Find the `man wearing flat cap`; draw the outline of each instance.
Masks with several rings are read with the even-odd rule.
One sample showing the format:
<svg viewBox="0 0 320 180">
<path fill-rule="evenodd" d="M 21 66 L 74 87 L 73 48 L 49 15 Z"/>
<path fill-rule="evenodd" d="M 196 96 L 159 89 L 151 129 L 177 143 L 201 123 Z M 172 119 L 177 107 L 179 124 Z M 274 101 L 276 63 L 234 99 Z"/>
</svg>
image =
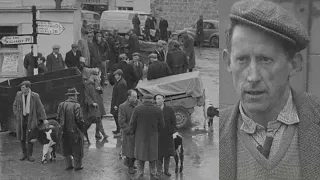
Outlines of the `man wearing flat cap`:
<svg viewBox="0 0 320 180">
<path fill-rule="evenodd" d="M 80 69 L 80 58 L 82 55 L 81 56 L 81 52 L 78 48 L 78 45 L 77 44 L 73 44 L 71 45 L 71 49 L 70 51 L 66 53 L 65 62 L 66 66 L 69 68 L 74 67 L 78 67 L 76 68 Z"/>
<path fill-rule="evenodd" d="M 37 128 L 39 120 L 43 120 L 46 125 L 48 123 L 46 114 L 45 109 L 41 101 L 39 94 L 31 90 L 31 81 L 23 81 L 20 85 L 21 91 L 17 92 L 13 105 L 13 112 L 15 116 L 16 122 L 16 134 L 17 138 L 20 142 L 23 155 L 21 161 L 27 160 L 33 163 L 34 159 L 32 156 L 33 152 L 33 144 L 30 140 L 35 137 L 29 137 L 31 130 Z"/>
<path fill-rule="evenodd" d="M 185 73 L 188 71 L 188 61 L 187 54 L 179 48 L 180 46 L 180 45 L 179 41 L 175 40 L 171 42 L 174 48 L 170 51 L 168 53 L 167 57 L 167 61 L 166 61 L 172 73 L 172 75 L 178 74 Z"/>
<path fill-rule="evenodd" d="M 168 66 L 166 62 L 162 61 L 158 61 L 157 59 L 157 55 L 152 53 L 152 54 L 149 55 L 150 63 L 151 63 L 148 68 L 147 76 L 147 80 L 157 79 L 160 78 L 165 77 L 171 75 L 172 75 L 172 73 Z"/>
<path fill-rule="evenodd" d="M 125 80 L 122 76 L 123 75 L 123 71 L 121 69 L 117 69 L 113 74 L 116 81 L 116 82 L 114 85 L 112 93 L 111 106 L 110 112 L 113 116 L 116 124 L 116 130 L 112 132 L 116 137 L 121 135 L 120 132 L 120 128 L 118 120 L 118 111 L 120 104 L 121 104 L 126 101 L 127 97 L 126 94 L 128 89 L 127 88 L 127 84 Z"/>
<path fill-rule="evenodd" d="M 53 52 L 47 56 L 47 59 L 46 66 L 49 72 L 57 71 L 65 69 L 65 62 L 64 62 L 61 54 L 59 53 L 60 47 L 59 45 L 55 45 L 52 47 L 53 51 Z"/>
<path fill-rule="evenodd" d="M 158 142 L 159 130 L 164 127 L 164 120 L 163 114 L 161 108 L 156 106 L 154 102 L 154 96 L 148 94 L 143 96 L 142 104 L 136 107 L 133 111 L 130 122 L 130 127 L 132 127 L 131 131 L 134 135 L 135 139 L 135 146 L 134 155 L 138 162 L 138 179 L 143 179 L 144 173 L 144 169 L 145 161 L 149 161 L 149 166 L 151 179 L 156 179 L 160 178 L 156 174 L 156 163 L 158 159 Z"/>
<path fill-rule="evenodd" d="M 220 180 L 236 179 L 241 180 L 270 179 L 310 180 L 319 179 L 320 159 L 319 149 L 320 145 L 319 109 L 320 105 L 320 99 L 307 93 L 298 93 L 291 88 L 289 82 L 291 75 L 302 70 L 302 56 L 300 52 L 308 46 L 309 40 L 308 33 L 298 20 L 293 17 L 283 8 L 272 2 L 260 0 L 247 0 L 237 2 L 232 6 L 230 15 L 231 25 L 227 32 L 227 49 L 223 51 L 223 58 L 232 76 L 235 89 L 240 98 L 237 104 L 221 111 L 219 136 Z"/>
<path fill-rule="evenodd" d="M 82 109 L 78 101 L 78 96 L 80 93 L 74 88 L 72 88 L 67 90 L 69 91 L 66 93 L 67 99 L 66 101 L 60 103 L 57 110 L 57 115 L 56 119 L 60 124 L 63 131 L 63 135 L 62 139 L 63 143 L 63 154 L 65 158 L 66 167 L 66 171 L 74 169 L 76 172 L 83 169 L 82 163 L 83 153 L 83 140 L 84 122 L 83 118 Z"/>
<path fill-rule="evenodd" d="M 134 83 L 133 87 L 137 87 L 136 86 L 140 79 L 141 81 L 143 77 L 143 70 L 144 66 L 142 62 L 140 60 L 140 53 L 135 52 L 134 54 L 133 52 L 133 60 L 129 61 L 129 65 L 130 64 L 133 66 L 136 77 L 136 81 Z"/>
</svg>

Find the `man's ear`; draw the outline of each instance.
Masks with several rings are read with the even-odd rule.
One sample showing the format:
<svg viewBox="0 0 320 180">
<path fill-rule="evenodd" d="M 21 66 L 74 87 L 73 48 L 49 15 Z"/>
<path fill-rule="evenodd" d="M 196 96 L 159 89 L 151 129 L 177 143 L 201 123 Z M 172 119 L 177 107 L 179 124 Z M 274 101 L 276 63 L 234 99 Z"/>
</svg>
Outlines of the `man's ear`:
<svg viewBox="0 0 320 180">
<path fill-rule="evenodd" d="M 290 73 L 290 76 L 293 76 L 295 73 L 300 72 L 302 71 L 303 65 L 303 60 L 302 55 L 299 51 L 298 53 L 296 53 L 291 61 L 291 67 L 292 69 Z"/>
<path fill-rule="evenodd" d="M 227 67 L 227 71 L 230 72 L 231 72 L 230 65 L 231 61 L 230 58 L 230 54 L 227 49 L 224 49 L 222 53 L 223 60 L 225 63 Z"/>
</svg>

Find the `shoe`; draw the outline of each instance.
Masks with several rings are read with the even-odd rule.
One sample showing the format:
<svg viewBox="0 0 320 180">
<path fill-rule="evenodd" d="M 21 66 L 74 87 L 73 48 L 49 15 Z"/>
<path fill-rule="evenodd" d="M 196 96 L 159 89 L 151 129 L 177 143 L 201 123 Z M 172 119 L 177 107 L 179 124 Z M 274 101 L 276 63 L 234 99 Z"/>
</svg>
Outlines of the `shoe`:
<svg viewBox="0 0 320 180">
<path fill-rule="evenodd" d="M 65 170 L 68 171 L 73 169 L 75 167 L 72 166 L 67 167 Z"/>
<path fill-rule="evenodd" d="M 27 159 L 29 157 L 25 155 L 24 154 L 22 158 L 20 158 L 20 161 L 23 161 Z"/>
<path fill-rule="evenodd" d="M 170 177 L 171 175 L 171 173 L 167 172 L 164 173 L 165 175 Z"/>
<path fill-rule="evenodd" d="M 34 158 L 31 156 L 29 156 L 28 159 L 28 161 L 33 162 L 34 162 Z"/>
<path fill-rule="evenodd" d="M 77 171 L 82 170 L 84 168 L 82 167 L 78 167 L 73 170 Z"/>
</svg>

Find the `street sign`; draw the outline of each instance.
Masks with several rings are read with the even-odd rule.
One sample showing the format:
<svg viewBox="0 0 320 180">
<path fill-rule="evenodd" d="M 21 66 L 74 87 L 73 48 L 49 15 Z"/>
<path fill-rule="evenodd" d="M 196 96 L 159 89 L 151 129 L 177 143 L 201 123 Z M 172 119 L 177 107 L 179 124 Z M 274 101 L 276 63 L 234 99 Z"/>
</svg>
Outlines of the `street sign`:
<svg viewBox="0 0 320 180">
<path fill-rule="evenodd" d="M 59 22 L 45 21 L 41 20 L 37 20 L 37 32 L 38 34 L 55 35 L 60 35 L 65 29 Z"/>
<path fill-rule="evenodd" d="M 33 36 L 31 35 L 18 35 L 14 36 L 6 36 L 2 37 L 0 41 L 2 41 L 0 42 L 6 45 L 19 44 L 33 44 Z"/>
</svg>

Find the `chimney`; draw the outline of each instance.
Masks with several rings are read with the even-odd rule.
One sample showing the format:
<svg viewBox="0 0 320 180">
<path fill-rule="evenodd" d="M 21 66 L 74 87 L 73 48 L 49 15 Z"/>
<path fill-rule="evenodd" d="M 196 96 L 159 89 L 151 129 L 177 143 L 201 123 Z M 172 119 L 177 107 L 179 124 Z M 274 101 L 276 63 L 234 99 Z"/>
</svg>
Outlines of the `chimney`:
<svg viewBox="0 0 320 180">
<path fill-rule="evenodd" d="M 55 0 L 56 8 L 57 9 L 61 9 L 61 4 L 62 0 Z"/>
</svg>

